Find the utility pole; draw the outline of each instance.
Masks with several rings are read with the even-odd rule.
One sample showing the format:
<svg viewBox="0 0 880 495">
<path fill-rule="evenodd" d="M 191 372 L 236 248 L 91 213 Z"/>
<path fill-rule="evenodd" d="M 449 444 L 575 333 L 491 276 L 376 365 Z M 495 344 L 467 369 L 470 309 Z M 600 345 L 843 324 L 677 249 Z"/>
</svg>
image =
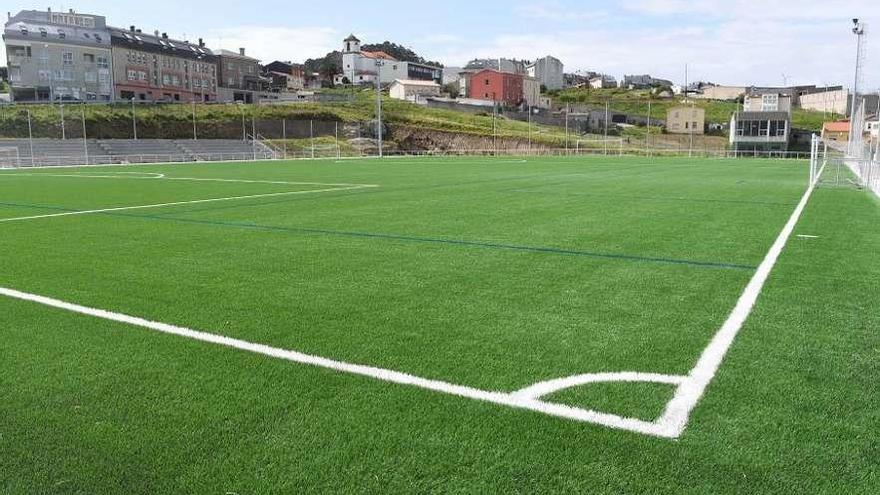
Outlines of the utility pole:
<svg viewBox="0 0 880 495">
<path fill-rule="evenodd" d="M 196 114 L 196 110 L 195 99 L 192 99 L 192 111 L 193 133 L 193 141 L 197 140 Z"/>
</svg>

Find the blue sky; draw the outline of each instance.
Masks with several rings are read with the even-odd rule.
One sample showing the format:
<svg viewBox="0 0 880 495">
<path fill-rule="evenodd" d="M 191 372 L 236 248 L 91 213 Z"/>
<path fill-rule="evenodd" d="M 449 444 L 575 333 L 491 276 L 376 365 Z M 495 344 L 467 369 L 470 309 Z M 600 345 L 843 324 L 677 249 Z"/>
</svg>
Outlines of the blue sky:
<svg viewBox="0 0 880 495">
<path fill-rule="evenodd" d="M 852 17 L 859 17 L 880 28 L 880 0 L 817 1 L 807 0 L 633 0 L 597 1 L 549 0 L 541 2 L 485 0 L 481 2 L 450 0 L 428 4 L 396 0 L 377 2 L 339 0 L 324 3 L 271 0 L 249 3 L 226 0 L 153 1 L 148 8 L 117 0 L 86 0 L 68 4 L 46 5 L 15 1 L 6 3 L 7 10 L 53 7 L 106 15 L 110 24 L 123 27 L 134 24 L 148 32 L 158 29 L 176 37 L 204 38 L 211 48 L 235 49 L 244 45 L 249 53 L 268 62 L 277 59 L 299 61 L 339 48 L 344 37 L 353 32 L 365 42 L 391 40 L 408 46 L 427 58 L 458 66 L 475 57 L 533 58 L 551 53 L 564 61 L 567 71 L 592 70 L 616 75 L 646 73 L 682 82 L 686 63 L 690 65 L 690 78 L 729 84 L 781 85 L 785 79 L 791 84 L 851 84 L 856 41 L 850 31 Z M 869 44 L 869 68 L 865 75 L 865 87 L 880 89 L 880 37 L 875 45 Z"/>
</svg>

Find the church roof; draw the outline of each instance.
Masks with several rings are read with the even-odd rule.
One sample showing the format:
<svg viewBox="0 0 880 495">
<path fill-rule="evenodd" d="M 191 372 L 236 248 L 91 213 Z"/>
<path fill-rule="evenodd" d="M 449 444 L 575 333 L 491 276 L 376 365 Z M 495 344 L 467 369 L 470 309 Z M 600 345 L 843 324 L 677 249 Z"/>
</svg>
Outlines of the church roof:
<svg viewBox="0 0 880 495">
<path fill-rule="evenodd" d="M 347 42 L 360 42 L 360 41 L 354 34 L 350 34 L 349 37 L 342 41 Z"/>
</svg>

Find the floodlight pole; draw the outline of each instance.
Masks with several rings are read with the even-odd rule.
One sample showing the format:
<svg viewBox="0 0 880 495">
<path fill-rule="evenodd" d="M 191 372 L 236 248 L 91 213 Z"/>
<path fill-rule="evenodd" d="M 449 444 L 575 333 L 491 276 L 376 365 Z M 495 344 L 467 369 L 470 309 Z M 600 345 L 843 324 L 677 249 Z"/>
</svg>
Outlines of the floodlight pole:
<svg viewBox="0 0 880 495">
<path fill-rule="evenodd" d="M 315 159 L 315 152 L 314 133 L 313 120 L 310 120 L 310 144 L 311 152 L 310 150 L 311 159 Z"/>
<path fill-rule="evenodd" d="M 864 24 L 857 19 L 853 19 L 854 27 L 852 31 L 857 37 L 857 46 L 854 83 L 850 114 L 850 121 L 851 125 L 850 134 L 853 135 L 852 123 L 855 117 L 857 102 L 858 88 L 860 77 L 861 68 L 862 48 L 863 37 L 865 33 Z"/>
<path fill-rule="evenodd" d="M 89 165 L 89 159 L 87 138 L 87 134 L 85 114 L 85 103 L 83 103 L 81 107 L 82 126 L 83 142 L 85 157 L 86 165 Z"/>
<path fill-rule="evenodd" d="M 197 139 L 196 115 L 196 110 L 195 99 L 193 99 L 192 102 L 192 111 L 193 133 L 193 140 L 196 141 Z"/>
</svg>

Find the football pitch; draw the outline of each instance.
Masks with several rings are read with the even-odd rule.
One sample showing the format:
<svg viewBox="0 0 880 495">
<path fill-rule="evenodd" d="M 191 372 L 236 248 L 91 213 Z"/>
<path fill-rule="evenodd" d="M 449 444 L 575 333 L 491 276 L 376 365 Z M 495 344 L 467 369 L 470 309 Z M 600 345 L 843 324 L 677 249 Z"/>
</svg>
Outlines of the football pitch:
<svg viewBox="0 0 880 495">
<path fill-rule="evenodd" d="M 0 492 L 12 493 L 578 492 L 585 493 L 873 493 L 880 487 L 880 336 L 880 201 L 853 187 L 808 187 L 807 161 L 626 157 L 462 158 L 179 164 L 0 171 Z"/>
</svg>

